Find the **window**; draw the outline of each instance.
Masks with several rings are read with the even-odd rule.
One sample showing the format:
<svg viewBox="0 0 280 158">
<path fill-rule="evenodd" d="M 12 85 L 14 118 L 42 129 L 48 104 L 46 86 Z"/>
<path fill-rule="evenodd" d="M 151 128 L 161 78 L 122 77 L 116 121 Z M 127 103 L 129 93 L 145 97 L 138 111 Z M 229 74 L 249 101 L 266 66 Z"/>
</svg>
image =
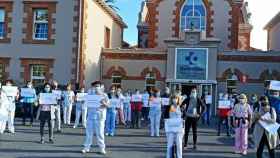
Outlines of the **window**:
<svg viewBox="0 0 280 158">
<path fill-rule="evenodd" d="M 42 84 L 43 84 L 46 78 L 45 79 L 46 69 L 45 65 L 31 65 L 31 79 L 35 85 Z"/>
<path fill-rule="evenodd" d="M 105 39 L 104 43 L 104 47 L 106 48 L 110 48 L 110 39 L 111 33 L 109 28 L 105 27 L 105 38 L 103 39 Z"/>
<path fill-rule="evenodd" d="M 121 87 L 122 77 L 121 75 L 117 74 L 113 74 L 112 77 L 112 85 L 116 87 Z"/>
<path fill-rule="evenodd" d="M 181 30 L 189 30 L 194 29 L 203 30 L 203 32 L 206 28 L 206 10 L 202 0 L 187 0 L 185 4 L 182 8 L 181 13 L 181 22 L 180 26 Z"/>
<path fill-rule="evenodd" d="M 0 82 L 4 81 L 5 73 L 5 68 L 4 64 L 0 64 Z"/>
<path fill-rule="evenodd" d="M 5 10 L 4 9 L 0 9 L 0 39 L 4 39 L 5 35 Z"/>
<path fill-rule="evenodd" d="M 49 31 L 48 26 L 49 28 L 48 19 L 48 10 L 46 9 L 35 9 L 34 12 L 34 23 L 33 28 L 34 30 L 33 39 L 38 40 L 48 40 L 48 33 Z"/>
<path fill-rule="evenodd" d="M 154 88 L 156 84 L 156 80 L 155 75 L 154 73 L 147 73 L 146 77 L 145 78 L 146 87 L 147 89 Z"/>
</svg>

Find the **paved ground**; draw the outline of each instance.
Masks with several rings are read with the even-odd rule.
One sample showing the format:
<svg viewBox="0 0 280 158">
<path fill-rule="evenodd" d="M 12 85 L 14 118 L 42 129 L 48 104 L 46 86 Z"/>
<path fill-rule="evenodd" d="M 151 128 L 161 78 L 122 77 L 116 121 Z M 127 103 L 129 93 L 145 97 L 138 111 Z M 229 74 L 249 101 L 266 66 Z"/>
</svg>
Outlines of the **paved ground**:
<svg viewBox="0 0 280 158">
<path fill-rule="evenodd" d="M 138 130 L 130 129 L 118 129 L 116 137 L 106 137 L 107 147 L 107 156 L 98 155 L 95 151 L 96 148 L 93 148 L 93 152 L 82 156 L 80 152 L 84 138 L 84 129 L 79 129 L 65 128 L 63 134 L 55 134 L 55 144 L 39 144 L 39 130 L 38 123 L 31 128 L 29 127 L 24 127 L 18 124 L 16 126 L 16 135 L 5 134 L 0 137 L 0 158 L 58 158 L 62 157 L 73 158 L 90 157 L 131 158 L 163 158 L 166 152 L 165 145 L 165 137 L 155 138 L 148 137 L 148 129 L 142 129 Z M 233 154 L 233 139 L 225 136 L 217 137 L 215 129 L 204 127 L 199 127 L 199 136 L 198 140 L 199 142 L 197 151 L 193 151 L 191 148 L 184 151 L 184 157 L 191 158 L 228 158 L 243 157 L 239 155 Z M 255 158 L 254 151 L 250 150 L 249 154 L 245 157 Z M 277 157 L 279 158 L 280 154 L 278 150 Z"/>
</svg>

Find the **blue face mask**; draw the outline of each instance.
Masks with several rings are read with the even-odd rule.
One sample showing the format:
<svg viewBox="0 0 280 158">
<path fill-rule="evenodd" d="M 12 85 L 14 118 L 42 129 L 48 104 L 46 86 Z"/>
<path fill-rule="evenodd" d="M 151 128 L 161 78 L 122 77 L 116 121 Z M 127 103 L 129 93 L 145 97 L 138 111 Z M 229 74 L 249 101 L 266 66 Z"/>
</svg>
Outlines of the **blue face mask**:
<svg viewBox="0 0 280 158">
<path fill-rule="evenodd" d="M 47 92 L 50 92 L 50 88 L 45 88 L 46 93 Z"/>
</svg>

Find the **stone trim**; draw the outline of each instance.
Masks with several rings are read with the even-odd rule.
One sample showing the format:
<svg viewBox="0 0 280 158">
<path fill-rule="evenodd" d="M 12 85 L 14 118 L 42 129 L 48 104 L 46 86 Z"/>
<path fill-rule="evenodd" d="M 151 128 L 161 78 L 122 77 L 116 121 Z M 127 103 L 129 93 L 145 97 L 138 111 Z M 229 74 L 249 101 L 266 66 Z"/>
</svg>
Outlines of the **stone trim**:
<svg viewBox="0 0 280 158">
<path fill-rule="evenodd" d="M 134 53 L 109 53 L 105 52 L 107 53 L 102 53 L 102 57 L 104 57 L 106 59 L 111 59 L 128 60 L 161 60 L 166 61 L 167 59 L 167 54 L 150 54 Z"/>
<path fill-rule="evenodd" d="M 232 61 L 241 62 L 265 62 L 276 63 L 280 63 L 280 57 L 278 56 L 254 56 L 238 55 L 223 55 L 219 54 L 218 57 L 218 61 L 225 61 L 234 62 Z"/>
<path fill-rule="evenodd" d="M 0 43 L 11 43 L 11 39 L 12 27 L 11 29 L 12 23 L 12 17 L 13 7 L 13 3 L 14 2 L 10 1 L 1 0 L 0 3 L 0 8 L 5 10 L 5 25 L 4 23 L 5 34 L 3 39 L 0 39 Z"/>
<path fill-rule="evenodd" d="M 46 76 L 45 76 L 47 81 L 51 80 L 53 78 L 53 74 L 51 70 L 54 66 L 55 59 L 41 58 L 20 58 L 21 64 L 22 69 L 23 67 L 23 72 L 21 72 L 21 77 L 23 78 L 24 82 L 29 81 L 31 76 L 30 75 L 30 66 L 33 65 L 45 65 L 46 67 Z"/>
<path fill-rule="evenodd" d="M 7 80 L 9 78 L 9 74 L 10 74 L 7 68 L 10 66 L 10 58 L 8 57 L 0 57 L 0 64 L 3 64 L 4 66 L 4 71 L 5 71 L 4 75 L 3 80 Z"/>
<path fill-rule="evenodd" d="M 54 44 L 55 42 L 55 36 L 56 32 L 55 27 L 56 19 L 54 15 L 56 12 L 56 6 L 58 2 L 54 1 L 29 1 L 23 1 L 24 7 L 24 13 L 23 22 L 23 26 L 25 26 L 22 31 L 23 35 L 24 33 L 24 39 L 21 41 L 25 44 Z M 34 40 L 33 37 L 33 10 L 37 8 L 43 8 L 48 9 L 48 18 L 49 22 L 48 27 L 48 39 L 46 40 Z"/>
</svg>

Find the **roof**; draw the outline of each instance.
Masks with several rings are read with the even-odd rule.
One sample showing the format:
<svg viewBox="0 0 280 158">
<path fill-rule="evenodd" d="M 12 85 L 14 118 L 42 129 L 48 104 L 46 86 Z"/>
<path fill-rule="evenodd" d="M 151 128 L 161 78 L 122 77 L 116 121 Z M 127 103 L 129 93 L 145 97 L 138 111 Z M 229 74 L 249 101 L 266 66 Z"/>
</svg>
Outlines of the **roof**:
<svg viewBox="0 0 280 158">
<path fill-rule="evenodd" d="M 105 3 L 104 0 L 94 0 L 94 2 L 95 2 L 103 8 L 105 12 L 106 12 L 119 24 L 124 28 L 127 28 L 127 24 L 125 23 L 121 17 L 121 16 L 118 15 L 115 10 L 114 10 Z"/>
<path fill-rule="evenodd" d="M 280 12 L 277 12 L 279 13 L 275 15 L 277 16 L 275 16 L 269 21 L 267 25 L 265 25 L 264 29 L 268 30 L 269 29 L 273 27 L 280 22 Z"/>
</svg>

